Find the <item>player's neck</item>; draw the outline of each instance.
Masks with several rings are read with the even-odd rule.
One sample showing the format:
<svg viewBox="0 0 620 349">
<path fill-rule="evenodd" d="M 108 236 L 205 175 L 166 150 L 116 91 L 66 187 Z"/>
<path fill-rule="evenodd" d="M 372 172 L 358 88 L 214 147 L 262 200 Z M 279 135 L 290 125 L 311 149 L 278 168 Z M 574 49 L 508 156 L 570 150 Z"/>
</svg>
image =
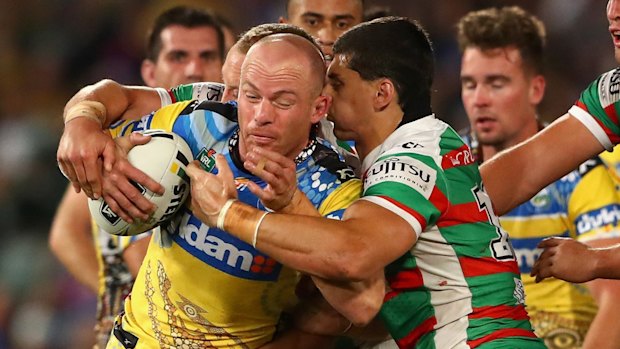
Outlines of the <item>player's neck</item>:
<svg viewBox="0 0 620 349">
<path fill-rule="evenodd" d="M 395 110 L 392 106 L 392 110 L 387 109 L 381 112 L 375 113 L 373 117 L 369 118 L 360 129 L 361 132 L 358 135 L 358 139 L 354 139 L 356 150 L 362 162 L 365 157 L 377 147 L 381 145 L 398 127 L 403 118 L 403 111 L 399 108 Z"/>
<path fill-rule="evenodd" d="M 480 148 L 481 152 L 481 157 L 483 162 L 489 160 L 498 153 L 502 151 L 512 147 L 523 142 L 536 134 L 542 127 L 535 118 L 532 123 L 528 123 L 528 125 L 524 126 L 518 133 L 509 139 L 503 142 L 499 142 L 492 144 L 481 144 Z"/>
</svg>

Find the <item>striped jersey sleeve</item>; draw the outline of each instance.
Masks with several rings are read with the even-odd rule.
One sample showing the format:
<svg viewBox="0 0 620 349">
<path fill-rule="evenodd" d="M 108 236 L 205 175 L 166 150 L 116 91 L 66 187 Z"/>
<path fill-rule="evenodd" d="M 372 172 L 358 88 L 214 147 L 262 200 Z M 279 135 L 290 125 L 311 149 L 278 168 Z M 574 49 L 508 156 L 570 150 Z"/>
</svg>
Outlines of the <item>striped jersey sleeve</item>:
<svg viewBox="0 0 620 349">
<path fill-rule="evenodd" d="M 574 105 L 570 108 L 569 113 L 584 124 L 607 150 L 611 150 L 615 144 L 620 143 L 620 127 L 618 117 L 618 112 L 620 104 L 620 68 L 617 68 L 601 75 L 584 90 Z"/>
<path fill-rule="evenodd" d="M 446 188 L 444 175 L 432 158 L 416 153 L 408 152 L 383 154 L 365 173 L 363 198 L 390 210 L 404 219 L 410 224 L 418 236 L 429 225 L 435 225 L 438 219 L 447 208 L 447 199 L 444 193 Z"/>
<path fill-rule="evenodd" d="M 224 90 L 224 84 L 213 82 L 199 82 L 201 83 L 185 84 L 167 90 L 159 87 L 157 90 L 160 96 L 162 107 L 171 104 L 183 101 L 196 100 L 220 101 L 222 99 Z"/>
</svg>

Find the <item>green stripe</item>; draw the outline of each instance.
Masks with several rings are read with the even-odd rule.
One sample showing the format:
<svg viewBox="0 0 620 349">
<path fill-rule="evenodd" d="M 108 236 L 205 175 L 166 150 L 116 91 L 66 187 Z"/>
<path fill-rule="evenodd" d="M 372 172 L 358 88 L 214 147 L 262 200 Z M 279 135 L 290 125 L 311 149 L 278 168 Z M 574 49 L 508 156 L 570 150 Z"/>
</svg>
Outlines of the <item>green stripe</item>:
<svg viewBox="0 0 620 349">
<path fill-rule="evenodd" d="M 467 331 L 468 338 L 471 340 L 475 340 L 490 334 L 496 331 L 513 328 L 532 331 L 532 328 L 528 320 L 515 320 L 507 318 L 495 319 L 483 318 L 481 319 L 470 319 Z"/>
<path fill-rule="evenodd" d="M 384 322 L 386 327 L 395 339 L 399 339 L 406 336 L 427 319 L 435 315 L 434 310 L 430 304 L 430 294 L 426 288 L 422 287 L 413 291 L 402 293 L 384 303 L 380 311 L 380 315 Z"/>
<path fill-rule="evenodd" d="M 599 78 L 586 89 L 582 93 L 580 99 L 587 107 L 589 112 L 593 115 L 615 134 L 620 134 L 620 129 L 617 125 L 613 123 L 601 105 L 600 98 L 598 91 L 598 86 L 601 79 Z M 619 102 L 614 103 L 615 107 L 614 110 L 620 110 Z M 608 74 L 602 75 L 604 76 Z"/>
<path fill-rule="evenodd" d="M 337 141 L 337 145 L 346 150 L 350 152 L 352 152 L 352 148 L 350 146 L 346 141 L 338 140 Z"/>
<path fill-rule="evenodd" d="M 452 127 L 448 127 L 441 135 L 439 144 L 440 148 L 440 155 L 442 156 L 465 145 L 462 139 L 458 134 Z"/>
<path fill-rule="evenodd" d="M 392 276 L 401 271 L 407 270 L 411 270 L 417 268 L 417 264 L 415 259 L 411 253 L 408 252 L 393 262 L 386 266 L 385 271 L 386 277 Z"/>
<path fill-rule="evenodd" d="M 172 94 L 175 96 L 177 102 L 179 101 L 183 101 L 192 100 L 193 98 L 193 85 L 191 84 L 188 84 L 184 85 L 180 85 L 171 89 Z"/>
<path fill-rule="evenodd" d="M 456 167 L 444 170 L 446 180 L 449 186 L 450 202 L 455 205 L 474 202 L 476 201 L 471 190 L 475 185 L 480 183 L 480 177 L 477 164 L 471 164 L 471 165 Z"/>
<path fill-rule="evenodd" d="M 421 337 L 420 338 L 416 345 L 417 348 L 432 349 L 437 349 L 436 345 L 435 344 L 435 335 L 436 331 L 434 330 L 425 334 Z"/>
<path fill-rule="evenodd" d="M 488 257 L 492 256 L 489 244 L 492 239 L 499 238 L 494 227 L 485 222 L 479 222 L 477 223 L 466 223 L 440 228 L 439 231 L 444 238 L 453 248 L 457 256 Z"/>
<path fill-rule="evenodd" d="M 505 305 L 513 306 L 517 305 L 517 300 L 513 294 L 515 286 L 515 279 L 519 279 L 519 275 L 508 272 L 496 273 L 482 276 L 468 277 L 466 279 L 472 294 L 472 306 L 475 308 L 488 306 Z"/>
</svg>

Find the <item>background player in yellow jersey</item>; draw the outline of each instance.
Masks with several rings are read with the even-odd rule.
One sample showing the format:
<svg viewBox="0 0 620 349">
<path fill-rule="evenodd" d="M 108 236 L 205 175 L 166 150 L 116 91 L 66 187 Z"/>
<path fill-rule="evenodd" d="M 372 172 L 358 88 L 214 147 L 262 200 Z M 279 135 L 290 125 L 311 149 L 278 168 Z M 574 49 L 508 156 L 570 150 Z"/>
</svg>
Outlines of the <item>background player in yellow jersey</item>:
<svg viewBox="0 0 620 349">
<path fill-rule="evenodd" d="M 567 176 L 548 186 L 531 199 L 500 218 L 502 225 L 510 235 L 524 283 L 527 309 L 537 333 L 549 348 L 615 348 L 620 339 L 608 337 L 620 333 L 620 316 L 614 307 L 620 299 L 620 285 L 619 281 L 599 280 L 589 283 L 586 287 L 553 279 L 537 284 L 529 274 L 540 250 L 535 246 L 544 238 L 551 236 L 565 236 L 585 241 L 594 246 L 603 246 L 618 242 L 619 222 L 593 224 L 594 218 L 603 211 L 620 212 L 619 200 L 614 190 L 614 183 L 606 168 L 599 158 L 595 157 Z M 471 126 L 465 136 L 480 162 L 486 161 L 497 153 L 534 135 L 543 127 L 537 115 L 537 107 L 543 97 L 545 88 L 544 65 L 545 30 L 542 22 L 519 7 L 503 7 L 470 12 L 458 22 L 458 40 L 462 54 L 461 77 L 462 98 Z"/>
<path fill-rule="evenodd" d="M 149 232 L 133 237 L 122 237 L 109 235 L 92 226 L 86 202 L 86 196 L 69 188 L 58 208 L 50 233 L 49 241 L 52 251 L 74 276 L 98 294 L 97 325 L 97 342 L 99 346 L 105 345 L 113 324 L 113 318 L 122 310 L 122 301 L 128 293 L 147 249 Z M 220 81 L 221 69 L 224 51 L 222 32 L 214 17 L 202 9 L 181 6 L 169 9 L 161 13 L 154 22 L 147 41 L 147 56 L 142 64 L 142 77 L 146 84 L 153 87 L 172 87 L 180 84 L 201 81 Z M 94 242 L 90 229 L 94 229 Z"/>
</svg>

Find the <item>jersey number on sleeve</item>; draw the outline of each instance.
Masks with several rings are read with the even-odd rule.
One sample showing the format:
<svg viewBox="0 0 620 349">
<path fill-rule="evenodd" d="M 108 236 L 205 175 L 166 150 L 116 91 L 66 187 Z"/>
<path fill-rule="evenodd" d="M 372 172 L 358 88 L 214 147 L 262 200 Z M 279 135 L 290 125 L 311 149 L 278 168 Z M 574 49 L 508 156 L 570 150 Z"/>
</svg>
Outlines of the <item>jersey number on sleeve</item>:
<svg viewBox="0 0 620 349">
<path fill-rule="evenodd" d="M 502 261 L 511 260 L 515 260 L 515 254 L 511 244 L 507 233 L 501 227 L 499 219 L 494 213 L 491 201 L 488 195 L 484 190 L 482 184 L 480 187 L 476 185 L 472 190 L 480 211 L 484 210 L 487 216 L 489 223 L 494 226 L 497 234 L 498 234 L 498 238 L 492 240 L 490 244 L 491 250 L 495 259 Z"/>
</svg>

